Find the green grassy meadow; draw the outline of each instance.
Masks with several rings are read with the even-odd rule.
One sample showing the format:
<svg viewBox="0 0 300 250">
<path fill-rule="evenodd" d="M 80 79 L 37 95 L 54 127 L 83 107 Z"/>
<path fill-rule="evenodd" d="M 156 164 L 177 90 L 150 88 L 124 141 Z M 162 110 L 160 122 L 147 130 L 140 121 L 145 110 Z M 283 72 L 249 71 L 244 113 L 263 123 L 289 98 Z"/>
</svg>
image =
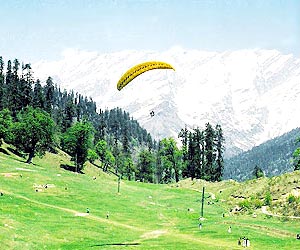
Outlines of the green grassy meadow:
<svg viewBox="0 0 300 250">
<path fill-rule="evenodd" d="M 87 165 L 83 174 L 77 174 L 60 168 L 60 164 L 69 164 L 68 158 L 61 152 L 55 155 L 48 153 L 43 159 L 37 158 L 33 159 L 34 164 L 24 164 L 25 160 L 15 155 L 4 147 L 0 155 L 0 191 L 4 194 L 0 198 L 0 249 L 112 249 L 201 249 L 206 250 L 225 249 L 243 249 L 237 243 L 239 237 L 247 236 L 250 240 L 252 245 L 247 249 L 300 249 L 300 240 L 296 241 L 296 233 L 300 233 L 300 220 L 285 219 L 268 216 L 257 211 L 257 217 L 253 218 L 252 214 L 230 215 L 228 212 L 232 204 L 227 201 L 231 193 L 240 190 L 242 186 L 228 182 L 206 184 L 206 198 L 204 208 L 204 219 L 202 229 L 198 228 L 201 200 L 202 183 L 195 185 L 159 185 L 136 182 L 121 181 L 120 193 L 117 193 L 117 177 L 106 174 L 91 165 Z M 206 203 L 211 200 L 211 192 L 216 196 L 216 200 L 211 206 Z M 232 227 L 232 232 L 228 233 L 228 226 Z M 105 218 L 109 212 L 109 219 Z"/>
</svg>

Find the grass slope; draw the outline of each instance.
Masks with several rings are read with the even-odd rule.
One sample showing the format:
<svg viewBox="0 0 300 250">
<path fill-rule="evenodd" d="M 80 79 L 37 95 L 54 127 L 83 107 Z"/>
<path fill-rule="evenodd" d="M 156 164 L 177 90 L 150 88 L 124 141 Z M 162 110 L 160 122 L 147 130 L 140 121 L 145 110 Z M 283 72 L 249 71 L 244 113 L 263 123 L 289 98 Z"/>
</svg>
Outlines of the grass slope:
<svg viewBox="0 0 300 250">
<path fill-rule="evenodd" d="M 49 153 L 43 159 L 35 158 L 34 164 L 28 165 L 23 158 L 18 157 L 4 147 L 0 153 L 0 190 L 3 194 L 0 198 L 0 249 L 149 249 L 239 249 L 243 247 L 237 245 L 238 238 L 244 236 L 249 237 L 251 241 L 251 249 L 300 249 L 300 242 L 295 239 L 296 232 L 300 232 L 300 220 L 285 219 L 277 218 L 258 213 L 255 219 L 251 214 L 229 215 L 229 211 L 233 204 L 230 200 L 231 194 L 238 192 L 245 187 L 235 182 L 211 183 L 184 181 L 179 184 L 169 185 L 158 185 L 135 182 L 122 181 L 120 193 L 117 193 L 117 178 L 105 174 L 92 166 L 86 165 L 85 174 L 76 174 L 60 168 L 60 164 L 70 164 L 67 157 L 62 151 L 55 155 Z M 206 197 L 204 209 L 204 219 L 202 230 L 198 229 L 198 221 L 201 202 L 201 188 L 206 185 Z M 227 232 L 228 226 L 232 226 L 232 233 Z M 215 204 L 207 205 L 208 200 Z M 85 212 L 88 207 L 91 213 Z M 109 211 L 109 219 L 105 218 Z M 222 217 L 223 212 L 228 216 Z"/>
</svg>

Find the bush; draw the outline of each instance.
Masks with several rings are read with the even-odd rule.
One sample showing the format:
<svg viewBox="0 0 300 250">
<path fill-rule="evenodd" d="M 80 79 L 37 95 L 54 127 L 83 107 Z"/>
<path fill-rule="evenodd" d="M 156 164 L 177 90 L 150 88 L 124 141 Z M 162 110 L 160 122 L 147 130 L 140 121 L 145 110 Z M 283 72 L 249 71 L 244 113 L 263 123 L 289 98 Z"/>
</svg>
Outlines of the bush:
<svg viewBox="0 0 300 250">
<path fill-rule="evenodd" d="M 295 196 L 290 194 L 287 199 L 288 203 L 294 203 L 296 201 L 296 197 Z"/>
<path fill-rule="evenodd" d="M 262 201 L 258 199 L 254 199 L 253 202 L 252 202 L 255 208 L 255 209 L 260 208 L 263 206 L 263 202 Z"/>
<path fill-rule="evenodd" d="M 240 202 L 239 205 L 239 206 L 243 208 L 250 209 L 251 208 L 251 204 L 249 200 L 244 200 Z"/>
<path fill-rule="evenodd" d="M 271 205 L 272 199 L 270 192 L 268 191 L 266 194 L 264 201 L 264 205 L 269 206 Z"/>
</svg>

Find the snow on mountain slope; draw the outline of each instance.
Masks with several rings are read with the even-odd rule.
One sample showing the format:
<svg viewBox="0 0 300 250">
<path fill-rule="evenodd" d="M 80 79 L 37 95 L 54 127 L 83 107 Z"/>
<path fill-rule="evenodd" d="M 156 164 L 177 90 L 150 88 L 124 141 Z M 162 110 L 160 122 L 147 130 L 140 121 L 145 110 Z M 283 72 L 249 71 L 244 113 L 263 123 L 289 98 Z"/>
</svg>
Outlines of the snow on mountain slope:
<svg viewBox="0 0 300 250">
<path fill-rule="evenodd" d="M 207 121 L 216 126 L 217 122 L 222 125 L 226 141 L 226 156 L 232 155 L 242 150 L 247 150 L 254 146 L 299 126 L 300 104 L 300 59 L 290 55 L 285 55 L 275 50 L 250 50 L 226 51 L 222 53 L 183 49 L 179 47 L 174 47 L 165 52 L 142 51 L 126 51 L 104 54 L 69 49 L 65 51 L 61 60 L 49 62 L 45 61 L 36 63 L 33 67 L 37 78 L 44 80 L 50 75 L 62 88 L 73 89 L 82 94 L 92 97 L 97 103 L 98 107 L 103 109 L 107 108 L 120 107 L 128 112 L 157 139 L 169 136 L 177 137 L 178 132 L 186 125 L 191 128 L 198 126 L 202 129 Z M 116 88 L 116 84 L 123 73 L 136 64 L 153 60 L 164 61 L 172 64 L 177 71 L 167 70 L 152 70 L 141 75 L 119 92 Z M 149 114 L 153 109 L 155 116 L 151 118 Z"/>
</svg>

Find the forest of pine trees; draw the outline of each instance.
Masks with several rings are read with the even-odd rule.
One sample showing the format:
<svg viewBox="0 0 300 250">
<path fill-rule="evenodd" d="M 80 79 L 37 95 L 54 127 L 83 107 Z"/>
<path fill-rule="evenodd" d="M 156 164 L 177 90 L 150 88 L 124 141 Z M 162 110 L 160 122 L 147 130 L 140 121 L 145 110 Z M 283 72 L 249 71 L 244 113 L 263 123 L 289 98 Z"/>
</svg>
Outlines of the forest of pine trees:
<svg viewBox="0 0 300 250">
<path fill-rule="evenodd" d="M 204 130 L 200 130 L 199 128 L 194 129 L 194 131 L 188 131 L 187 128 L 181 130 L 179 137 L 181 138 L 182 144 L 183 177 L 188 177 L 200 179 L 204 179 L 210 181 L 220 181 L 223 174 L 223 170 L 224 166 L 223 164 L 224 140 L 222 129 L 220 125 L 216 125 L 214 129 L 211 124 L 207 123 Z"/>
<path fill-rule="evenodd" d="M 199 178 L 211 181 L 220 181 L 223 173 L 223 146 L 224 140 L 220 124 L 212 127 L 208 122 L 202 132 L 199 128 L 189 132 L 186 128 L 182 129 L 178 136 L 183 144 L 180 150 L 174 138 L 166 138 L 158 142 L 154 141 L 146 130 L 140 127 L 139 123 L 126 112 L 119 108 L 108 110 L 97 110 L 96 104 L 92 99 L 71 91 L 61 90 L 53 81 L 50 76 L 42 86 L 40 79 L 35 80 L 32 69 L 30 64 L 20 63 L 16 58 L 12 63 L 9 59 L 6 65 L 0 55 L 0 142 L 3 140 L 12 145 L 28 158 L 26 163 L 30 163 L 36 154 L 41 156 L 47 151 L 55 152 L 56 148 L 60 148 L 70 155 L 74 163 L 74 170 L 78 172 L 83 170 L 85 162 L 89 161 L 106 171 L 110 170 L 127 179 L 158 183 L 176 182 L 183 178 Z"/>
</svg>

